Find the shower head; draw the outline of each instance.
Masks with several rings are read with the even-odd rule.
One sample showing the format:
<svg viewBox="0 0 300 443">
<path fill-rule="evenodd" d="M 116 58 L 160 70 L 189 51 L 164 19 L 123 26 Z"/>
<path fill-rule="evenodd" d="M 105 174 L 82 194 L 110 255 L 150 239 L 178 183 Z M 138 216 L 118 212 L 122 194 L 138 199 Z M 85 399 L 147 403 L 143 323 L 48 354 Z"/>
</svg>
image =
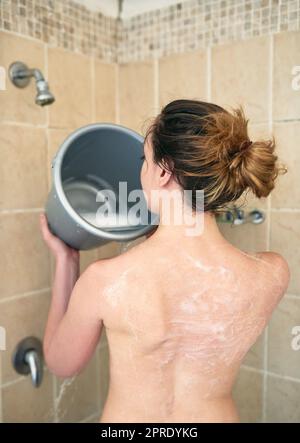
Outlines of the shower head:
<svg viewBox="0 0 300 443">
<path fill-rule="evenodd" d="M 35 77 L 37 93 L 35 100 L 35 103 L 41 106 L 44 106 L 52 103 L 56 100 L 51 92 L 50 92 L 48 84 L 44 78 L 40 70 L 36 69 L 29 69 L 24 63 L 20 62 L 15 62 L 10 65 L 9 70 L 9 76 L 11 80 L 14 85 L 20 88 L 24 88 L 29 84 L 31 77 Z"/>
<path fill-rule="evenodd" d="M 44 106 L 52 103 L 56 100 L 55 99 L 53 95 L 49 90 L 48 83 L 44 80 L 38 80 L 36 83 L 37 90 L 37 94 L 35 99 L 35 103 L 41 106 Z"/>
</svg>

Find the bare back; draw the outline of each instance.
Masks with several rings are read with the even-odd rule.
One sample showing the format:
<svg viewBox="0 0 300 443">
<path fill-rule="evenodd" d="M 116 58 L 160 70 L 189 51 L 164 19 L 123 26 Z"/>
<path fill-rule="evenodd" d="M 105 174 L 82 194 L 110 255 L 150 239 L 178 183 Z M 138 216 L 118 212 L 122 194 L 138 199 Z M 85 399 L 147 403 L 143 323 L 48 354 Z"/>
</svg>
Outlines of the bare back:
<svg viewBox="0 0 300 443">
<path fill-rule="evenodd" d="M 101 300 L 101 310 L 108 340 L 110 357 L 110 387 L 101 422 L 176 422 L 239 421 L 238 415 L 231 397 L 231 391 L 238 371 L 244 356 L 263 330 L 272 312 L 286 289 L 286 269 L 279 255 L 268 253 L 251 256 L 240 251 L 227 243 L 217 250 L 199 251 L 195 248 L 184 248 L 167 245 L 163 246 L 153 237 L 121 255 L 107 261 L 107 278 Z"/>
</svg>

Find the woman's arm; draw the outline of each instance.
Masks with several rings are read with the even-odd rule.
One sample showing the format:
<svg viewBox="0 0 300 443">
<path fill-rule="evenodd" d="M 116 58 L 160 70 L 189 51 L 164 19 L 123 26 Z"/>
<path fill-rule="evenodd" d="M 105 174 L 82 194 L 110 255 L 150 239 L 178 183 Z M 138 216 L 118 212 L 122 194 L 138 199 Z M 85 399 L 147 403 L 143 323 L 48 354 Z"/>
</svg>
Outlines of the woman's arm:
<svg viewBox="0 0 300 443">
<path fill-rule="evenodd" d="M 69 377 L 80 372 L 92 356 L 101 335 L 102 321 L 99 316 L 99 286 L 96 282 L 99 277 L 99 264 L 89 266 L 79 278 L 79 251 L 72 249 L 50 232 L 45 214 L 41 214 L 41 229 L 45 241 L 55 258 L 55 271 L 52 292 L 52 298 L 43 343 L 44 354 L 47 365 L 52 372 L 61 377 Z"/>
<path fill-rule="evenodd" d="M 55 273 L 52 288 L 52 297 L 50 309 L 44 337 L 44 351 L 46 354 L 53 337 L 57 329 L 67 310 L 71 294 L 75 285 L 75 284 L 79 277 L 79 261 L 73 259 L 67 256 L 60 256 L 56 259 L 55 268 Z"/>
</svg>

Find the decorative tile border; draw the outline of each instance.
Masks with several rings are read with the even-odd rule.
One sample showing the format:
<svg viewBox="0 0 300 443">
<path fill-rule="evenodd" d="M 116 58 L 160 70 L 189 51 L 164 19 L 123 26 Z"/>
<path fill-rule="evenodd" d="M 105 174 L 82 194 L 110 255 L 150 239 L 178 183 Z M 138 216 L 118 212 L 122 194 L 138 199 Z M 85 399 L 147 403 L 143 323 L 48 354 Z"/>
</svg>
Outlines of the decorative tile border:
<svg viewBox="0 0 300 443">
<path fill-rule="evenodd" d="M 62 47 L 72 51 L 94 56 L 106 61 L 123 63 L 160 57 L 174 53 L 185 52 L 233 41 L 273 33 L 300 29 L 300 0 L 190 0 L 157 10 L 144 13 L 122 21 L 90 10 L 85 7 L 70 0 L 0 0 L 0 29 L 6 30 L 40 39 L 51 46 Z"/>
<path fill-rule="evenodd" d="M 185 52 L 242 39 L 289 30 L 300 30 L 300 0 L 191 0 L 162 9 L 145 13 L 122 22 L 122 27 L 117 45 L 118 59 L 120 63 L 151 58 L 157 58 L 174 53 Z"/>
<path fill-rule="evenodd" d="M 32 37 L 41 40 L 50 46 L 61 47 L 71 51 L 82 53 L 88 55 L 93 55 L 98 58 L 109 61 L 116 61 L 116 48 L 118 20 L 112 17 L 108 17 L 98 12 L 90 11 L 85 7 L 70 0 L 0 0 L 0 29 Z"/>
</svg>

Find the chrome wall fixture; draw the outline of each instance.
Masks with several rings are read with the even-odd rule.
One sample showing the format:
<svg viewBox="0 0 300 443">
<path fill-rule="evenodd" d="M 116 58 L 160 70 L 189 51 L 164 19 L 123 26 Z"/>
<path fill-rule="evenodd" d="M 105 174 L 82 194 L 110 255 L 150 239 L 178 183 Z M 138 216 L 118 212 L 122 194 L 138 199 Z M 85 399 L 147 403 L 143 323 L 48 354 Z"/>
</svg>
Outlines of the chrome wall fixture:
<svg viewBox="0 0 300 443">
<path fill-rule="evenodd" d="M 31 77 L 35 78 L 36 83 L 37 95 L 36 93 L 35 103 L 40 106 L 44 106 L 53 103 L 55 99 L 54 95 L 50 92 L 48 83 L 45 80 L 43 75 L 39 69 L 29 69 L 26 64 L 18 61 L 11 64 L 9 68 L 9 77 L 11 81 L 16 87 L 20 88 L 24 88 L 29 84 Z"/>
<path fill-rule="evenodd" d="M 37 337 L 30 336 L 20 341 L 17 345 L 13 353 L 12 358 L 12 364 L 17 373 L 22 375 L 26 375 L 30 374 L 31 380 L 34 387 L 37 388 L 41 385 L 43 377 L 43 367 L 44 363 L 43 354 L 42 343 Z"/>
<path fill-rule="evenodd" d="M 261 224 L 265 219 L 263 212 L 257 209 L 252 210 L 247 212 L 243 210 L 233 206 L 232 210 L 229 210 L 220 215 L 217 216 L 217 221 L 221 223 L 230 223 L 233 225 L 239 225 L 247 223 L 257 224 Z"/>
</svg>

